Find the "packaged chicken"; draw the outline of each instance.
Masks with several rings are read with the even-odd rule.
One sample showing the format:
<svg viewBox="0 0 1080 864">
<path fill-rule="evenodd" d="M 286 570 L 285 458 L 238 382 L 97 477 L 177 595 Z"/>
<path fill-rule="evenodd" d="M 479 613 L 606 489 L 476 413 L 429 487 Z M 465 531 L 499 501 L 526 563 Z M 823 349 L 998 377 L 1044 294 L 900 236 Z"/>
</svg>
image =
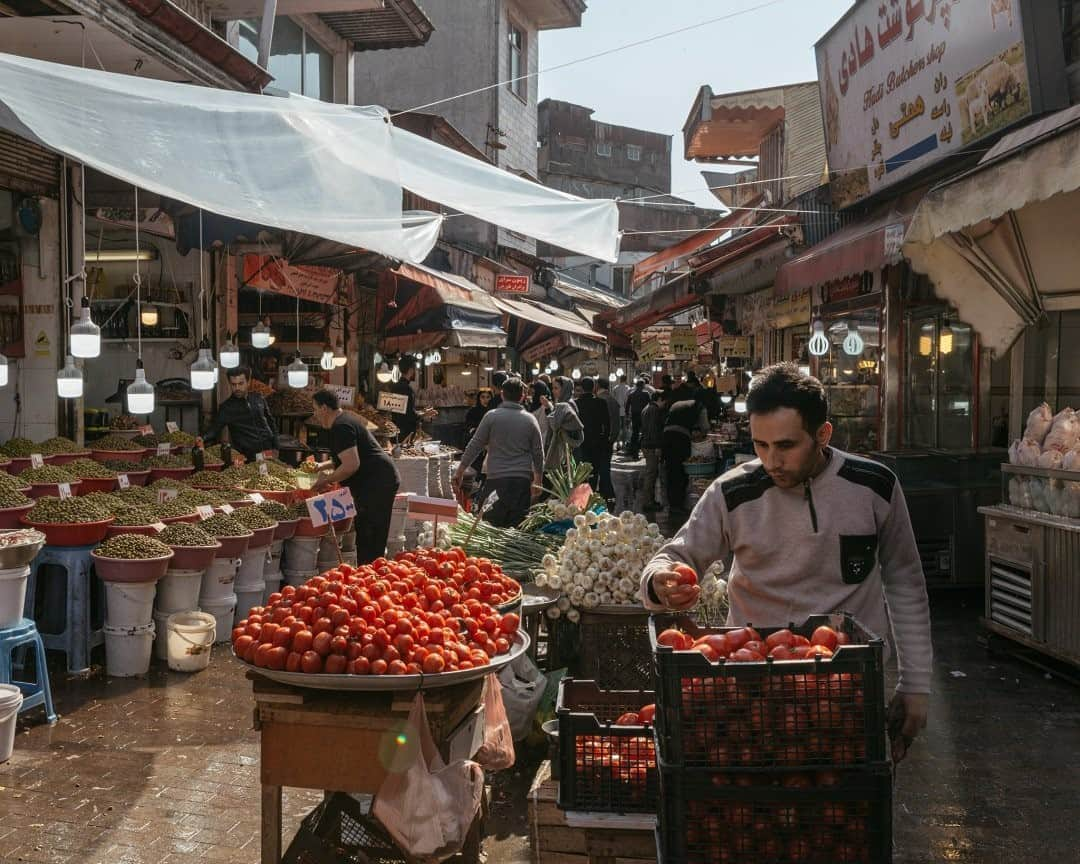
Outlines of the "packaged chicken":
<svg viewBox="0 0 1080 864">
<path fill-rule="evenodd" d="M 1024 438 L 1033 440 L 1041 447 L 1052 425 L 1054 417 L 1048 404 L 1044 401 L 1029 414 L 1024 432 Z"/>
<path fill-rule="evenodd" d="M 1080 419 L 1072 408 L 1065 408 L 1054 417 L 1049 431 L 1042 443 L 1043 450 L 1051 449 L 1063 452 L 1073 449 L 1080 441 Z"/>
<path fill-rule="evenodd" d="M 1051 469 L 1061 469 L 1063 460 L 1063 454 L 1060 450 L 1054 449 L 1047 449 L 1042 452 L 1037 460 L 1037 467 Z"/>
<path fill-rule="evenodd" d="M 1062 459 L 1061 470 L 1072 471 L 1076 471 L 1080 472 L 1080 446 L 1077 446 L 1065 453 Z"/>
<path fill-rule="evenodd" d="M 1010 463 L 1028 467 L 1037 467 L 1039 457 L 1041 454 L 1041 449 L 1038 443 L 1031 439 L 1026 438 L 1022 440 L 1014 442 L 1010 449 Z"/>
</svg>

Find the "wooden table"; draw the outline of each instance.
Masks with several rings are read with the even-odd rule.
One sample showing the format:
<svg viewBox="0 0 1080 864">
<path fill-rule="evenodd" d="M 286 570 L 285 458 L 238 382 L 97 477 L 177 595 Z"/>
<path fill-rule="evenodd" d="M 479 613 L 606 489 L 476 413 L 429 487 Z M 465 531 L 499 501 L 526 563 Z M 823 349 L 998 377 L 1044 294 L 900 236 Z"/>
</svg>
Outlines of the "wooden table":
<svg viewBox="0 0 1080 864">
<path fill-rule="evenodd" d="M 406 766 L 414 754 L 415 736 L 407 723 L 414 696 L 413 692 L 366 693 L 325 691 L 279 685 L 249 670 L 255 704 L 254 725 L 260 736 L 261 830 L 262 864 L 280 864 L 282 847 L 281 830 L 282 787 L 288 786 L 320 790 L 367 794 L 375 794 L 390 770 Z M 434 741 L 442 750 L 452 732 L 479 706 L 483 690 L 483 680 L 425 691 L 425 706 Z"/>
</svg>

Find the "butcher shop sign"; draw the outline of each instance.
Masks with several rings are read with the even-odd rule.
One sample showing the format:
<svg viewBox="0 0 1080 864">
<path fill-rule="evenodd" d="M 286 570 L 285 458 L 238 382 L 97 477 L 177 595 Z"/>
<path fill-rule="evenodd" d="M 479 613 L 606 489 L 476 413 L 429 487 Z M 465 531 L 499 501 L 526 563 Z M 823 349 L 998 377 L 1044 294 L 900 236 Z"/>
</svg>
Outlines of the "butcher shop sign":
<svg viewBox="0 0 1080 864">
<path fill-rule="evenodd" d="M 833 202 L 845 207 L 890 186 L 953 154 L 1046 108 L 1057 107 L 1038 102 L 1057 101 L 1029 77 L 1028 64 L 1045 59 L 1025 43 L 1025 27 L 1044 26 L 1042 13 L 1035 14 L 1027 0 L 861 0 L 815 45 Z"/>
</svg>

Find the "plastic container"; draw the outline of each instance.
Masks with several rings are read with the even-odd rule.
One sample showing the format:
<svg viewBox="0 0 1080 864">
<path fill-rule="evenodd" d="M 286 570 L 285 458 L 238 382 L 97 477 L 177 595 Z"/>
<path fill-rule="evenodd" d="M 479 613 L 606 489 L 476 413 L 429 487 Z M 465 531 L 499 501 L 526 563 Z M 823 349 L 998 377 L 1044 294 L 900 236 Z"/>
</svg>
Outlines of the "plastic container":
<svg viewBox="0 0 1080 864">
<path fill-rule="evenodd" d="M 11 476 L 17 476 L 27 469 L 31 467 L 31 457 L 11 457 L 6 469 Z M 44 460 L 46 463 L 50 460 L 45 456 Z"/>
<path fill-rule="evenodd" d="M 51 497 L 60 497 L 59 483 L 31 483 L 29 492 L 26 493 L 29 498 L 36 499 L 48 496 Z M 68 484 L 73 495 L 80 494 L 81 481 L 75 480 Z"/>
<path fill-rule="evenodd" d="M 233 559 L 241 557 L 247 549 L 252 535 L 220 537 L 216 538 L 221 546 L 215 553 L 215 557 L 219 559 Z"/>
<path fill-rule="evenodd" d="M 264 583 L 264 588 L 261 603 L 258 605 L 267 605 L 272 594 L 279 592 L 282 585 L 283 584 L 279 573 L 276 579 L 266 579 Z"/>
<path fill-rule="evenodd" d="M 150 468 L 144 470 L 121 472 L 119 473 L 125 473 L 129 481 L 129 485 L 134 486 L 146 486 L 150 481 Z"/>
<path fill-rule="evenodd" d="M 0 570 L 0 629 L 10 628 L 22 620 L 27 582 L 31 568 L 27 566 Z"/>
<path fill-rule="evenodd" d="M 156 536 L 158 532 L 156 528 L 152 525 L 126 526 L 116 525 L 115 523 L 107 528 L 106 538 L 124 534 L 132 534 L 144 536 Z"/>
<path fill-rule="evenodd" d="M 241 588 L 237 585 L 236 594 L 237 601 L 232 626 L 236 626 L 238 622 L 246 617 L 251 608 L 262 606 L 265 588 L 265 583 L 260 582 L 255 586 Z"/>
<path fill-rule="evenodd" d="M 264 499 L 278 502 L 287 505 L 292 503 L 296 494 L 294 490 L 287 490 L 283 491 L 275 490 L 255 490 L 241 489 L 243 493 L 248 495 L 253 494 L 261 495 Z"/>
<path fill-rule="evenodd" d="M 632 690 L 652 681 L 652 656 L 647 628 L 649 613 L 642 608 L 632 611 L 628 608 L 627 612 L 609 613 L 583 610 L 579 627 L 580 645 L 576 653 L 567 650 L 565 640 L 559 640 L 559 665 L 569 665 L 576 677 L 595 681 L 603 689 Z"/>
<path fill-rule="evenodd" d="M 140 627 L 117 627 L 105 624 L 104 631 L 106 654 L 106 674 L 112 677 L 131 677 L 144 675 L 148 672 L 152 653 L 155 630 L 152 620 L 148 625 Z"/>
<path fill-rule="evenodd" d="M 170 613 L 162 612 L 155 609 L 152 616 L 155 627 L 155 637 L 153 647 L 153 656 L 160 660 L 167 660 L 168 655 L 167 638 L 167 623 Z"/>
<path fill-rule="evenodd" d="M 215 599 L 200 598 L 200 610 L 215 618 L 215 644 L 230 641 L 235 611 L 237 607 L 237 598 L 234 593 L 221 598 Z"/>
<path fill-rule="evenodd" d="M 358 559 L 356 550 L 344 551 L 341 554 L 341 563 L 356 566 Z"/>
<path fill-rule="evenodd" d="M 139 462 L 149 451 L 146 447 L 132 450 L 114 451 L 94 449 L 91 450 L 91 458 L 99 462 L 114 461 L 122 461 Z"/>
<path fill-rule="evenodd" d="M 316 569 L 319 555 L 321 541 L 319 537 L 310 537 L 298 535 L 286 543 L 284 551 L 283 569 L 298 571 L 307 571 Z"/>
<path fill-rule="evenodd" d="M 156 582 L 148 582 L 142 583 L 105 581 L 106 607 L 106 623 L 112 627 L 121 628 L 142 627 L 151 623 L 156 591 Z"/>
<path fill-rule="evenodd" d="M 290 520 L 279 520 L 274 535 L 274 540 L 276 544 L 289 539 L 295 535 L 299 522 L 298 518 Z"/>
<path fill-rule="evenodd" d="M 559 745 L 559 789 L 557 804 L 562 809 L 602 812 L 656 812 L 659 790 L 653 729 L 651 725 L 618 726 L 613 724 L 622 715 L 655 702 L 654 692 L 641 690 L 604 691 L 595 682 L 565 678 L 560 683 L 556 710 Z"/>
<path fill-rule="evenodd" d="M 303 570 L 294 570 L 283 568 L 282 572 L 284 584 L 298 587 L 306 583 L 306 581 L 318 575 L 317 569 Z"/>
<path fill-rule="evenodd" d="M 155 604 L 157 611 L 167 615 L 175 612 L 190 611 L 197 609 L 202 586 L 202 582 L 205 569 L 184 569 L 170 568 L 158 583 Z"/>
<path fill-rule="evenodd" d="M 86 546 L 98 544 L 104 539 L 109 525 L 114 521 L 116 517 L 111 516 L 107 519 L 93 522 L 79 523 L 34 523 L 24 516 L 19 519 L 22 524 L 40 530 L 46 537 L 46 544 L 52 546 L 69 547 Z"/>
<path fill-rule="evenodd" d="M 174 553 L 174 558 L 169 567 L 175 569 L 204 571 L 212 562 L 223 545 L 216 542 L 214 546 L 198 546 L 194 547 L 178 546 L 170 546 Z"/>
<path fill-rule="evenodd" d="M 13 752 L 17 718 L 23 704 L 23 695 L 19 687 L 11 684 L 0 684 L 0 764 L 9 760 Z"/>
<path fill-rule="evenodd" d="M 217 619 L 212 615 L 205 612 L 192 611 L 175 613 L 169 616 L 166 623 L 167 633 L 167 662 L 171 670 L 183 672 L 193 672 L 205 670 L 208 666 L 211 658 L 212 646 L 217 638 Z"/>
<path fill-rule="evenodd" d="M 201 519 L 197 512 L 191 512 L 193 513 L 176 516 L 164 517 L 159 521 L 166 525 L 178 523 L 197 524 Z"/>
<path fill-rule="evenodd" d="M 87 495 L 96 492 L 112 492 L 117 486 L 117 478 L 82 478 L 77 489 L 72 490 L 78 495 Z"/>
<path fill-rule="evenodd" d="M 883 643 L 845 613 L 812 616 L 802 625 L 788 628 L 808 638 L 818 626 L 827 625 L 847 633 L 853 643 L 839 647 L 832 658 L 824 659 L 736 663 L 712 662 L 696 651 L 676 651 L 656 643 L 657 634 L 671 626 L 696 638 L 711 633 L 731 632 L 732 627 L 702 628 L 686 615 L 655 615 L 648 624 L 656 665 L 658 755 L 665 764 L 681 768 L 745 769 L 752 768 L 838 768 L 884 762 L 886 741 L 883 668 Z M 762 639 L 781 628 L 759 629 Z M 737 738 L 739 747 L 729 746 Z"/>
<path fill-rule="evenodd" d="M 342 552 L 354 552 L 356 549 L 356 535 L 354 530 L 351 530 L 345 533 L 339 534 L 339 545 Z"/>
<path fill-rule="evenodd" d="M 294 535 L 294 539 L 301 538 L 321 537 L 329 531 L 329 524 L 325 524 L 321 526 L 314 526 L 310 517 L 303 517 L 298 520 L 296 529 Z"/>
<path fill-rule="evenodd" d="M 104 581 L 132 583 L 155 583 L 164 576 L 174 557 L 173 553 L 150 559 L 122 559 L 103 557 L 95 549 L 91 554 L 97 576 Z"/>
<path fill-rule="evenodd" d="M 204 600 L 215 602 L 231 597 L 235 603 L 234 593 L 235 579 L 239 566 L 239 559 L 216 558 L 203 575 L 201 583 L 200 598 L 200 608 Z"/>
<path fill-rule="evenodd" d="M 0 509 L 0 530 L 10 530 L 22 527 L 21 517 L 28 512 L 34 505 L 31 503 L 20 507 L 4 508 Z"/>
<path fill-rule="evenodd" d="M 248 549 L 265 548 L 270 546 L 274 540 L 276 528 L 276 522 L 272 527 L 252 529 L 253 534 L 248 543 Z"/>
<path fill-rule="evenodd" d="M 235 579 L 236 591 L 252 591 L 257 584 L 260 588 L 264 582 L 264 571 L 267 555 L 267 546 L 256 549 L 249 549 L 241 560 Z"/>
<path fill-rule="evenodd" d="M 150 483 L 163 478 L 167 479 L 182 480 L 194 473 L 194 466 L 180 468 L 150 467 Z"/>
</svg>

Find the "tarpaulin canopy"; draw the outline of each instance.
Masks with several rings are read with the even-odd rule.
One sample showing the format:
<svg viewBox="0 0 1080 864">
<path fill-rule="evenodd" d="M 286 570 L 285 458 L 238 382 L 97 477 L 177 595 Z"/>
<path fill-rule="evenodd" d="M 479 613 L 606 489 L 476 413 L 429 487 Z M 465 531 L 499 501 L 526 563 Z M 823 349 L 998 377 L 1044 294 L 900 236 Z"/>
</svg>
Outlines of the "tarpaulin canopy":
<svg viewBox="0 0 1080 864">
<path fill-rule="evenodd" d="M 425 212 L 401 211 L 402 187 L 461 212 L 590 256 L 615 261 L 618 250 L 616 202 L 584 200 L 549 189 L 393 126 L 383 107 L 335 105 L 298 96 L 265 96 L 141 78 L 0 54 L 0 126 L 121 180 L 223 216 L 326 238 L 411 262 L 421 262 L 435 245 L 444 216 Z"/>
<path fill-rule="evenodd" d="M 523 300 L 495 297 L 495 304 L 514 320 L 514 326 L 510 328 L 512 343 L 528 362 L 556 354 L 564 348 L 574 348 L 595 353 L 605 350 L 606 342 L 604 335 L 590 328 L 583 319 L 572 312 Z"/>
<path fill-rule="evenodd" d="M 404 264 L 381 275 L 378 291 L 379 317 L 382 348 L 391 351 L 421 351 L 444 346 L 467 348 L 498 348 L 507 345 L 507 334 L 501 327 L 502 313 L 491 296 L 462 277 L 445 273 L 424 266 Z"/>
</svg>

